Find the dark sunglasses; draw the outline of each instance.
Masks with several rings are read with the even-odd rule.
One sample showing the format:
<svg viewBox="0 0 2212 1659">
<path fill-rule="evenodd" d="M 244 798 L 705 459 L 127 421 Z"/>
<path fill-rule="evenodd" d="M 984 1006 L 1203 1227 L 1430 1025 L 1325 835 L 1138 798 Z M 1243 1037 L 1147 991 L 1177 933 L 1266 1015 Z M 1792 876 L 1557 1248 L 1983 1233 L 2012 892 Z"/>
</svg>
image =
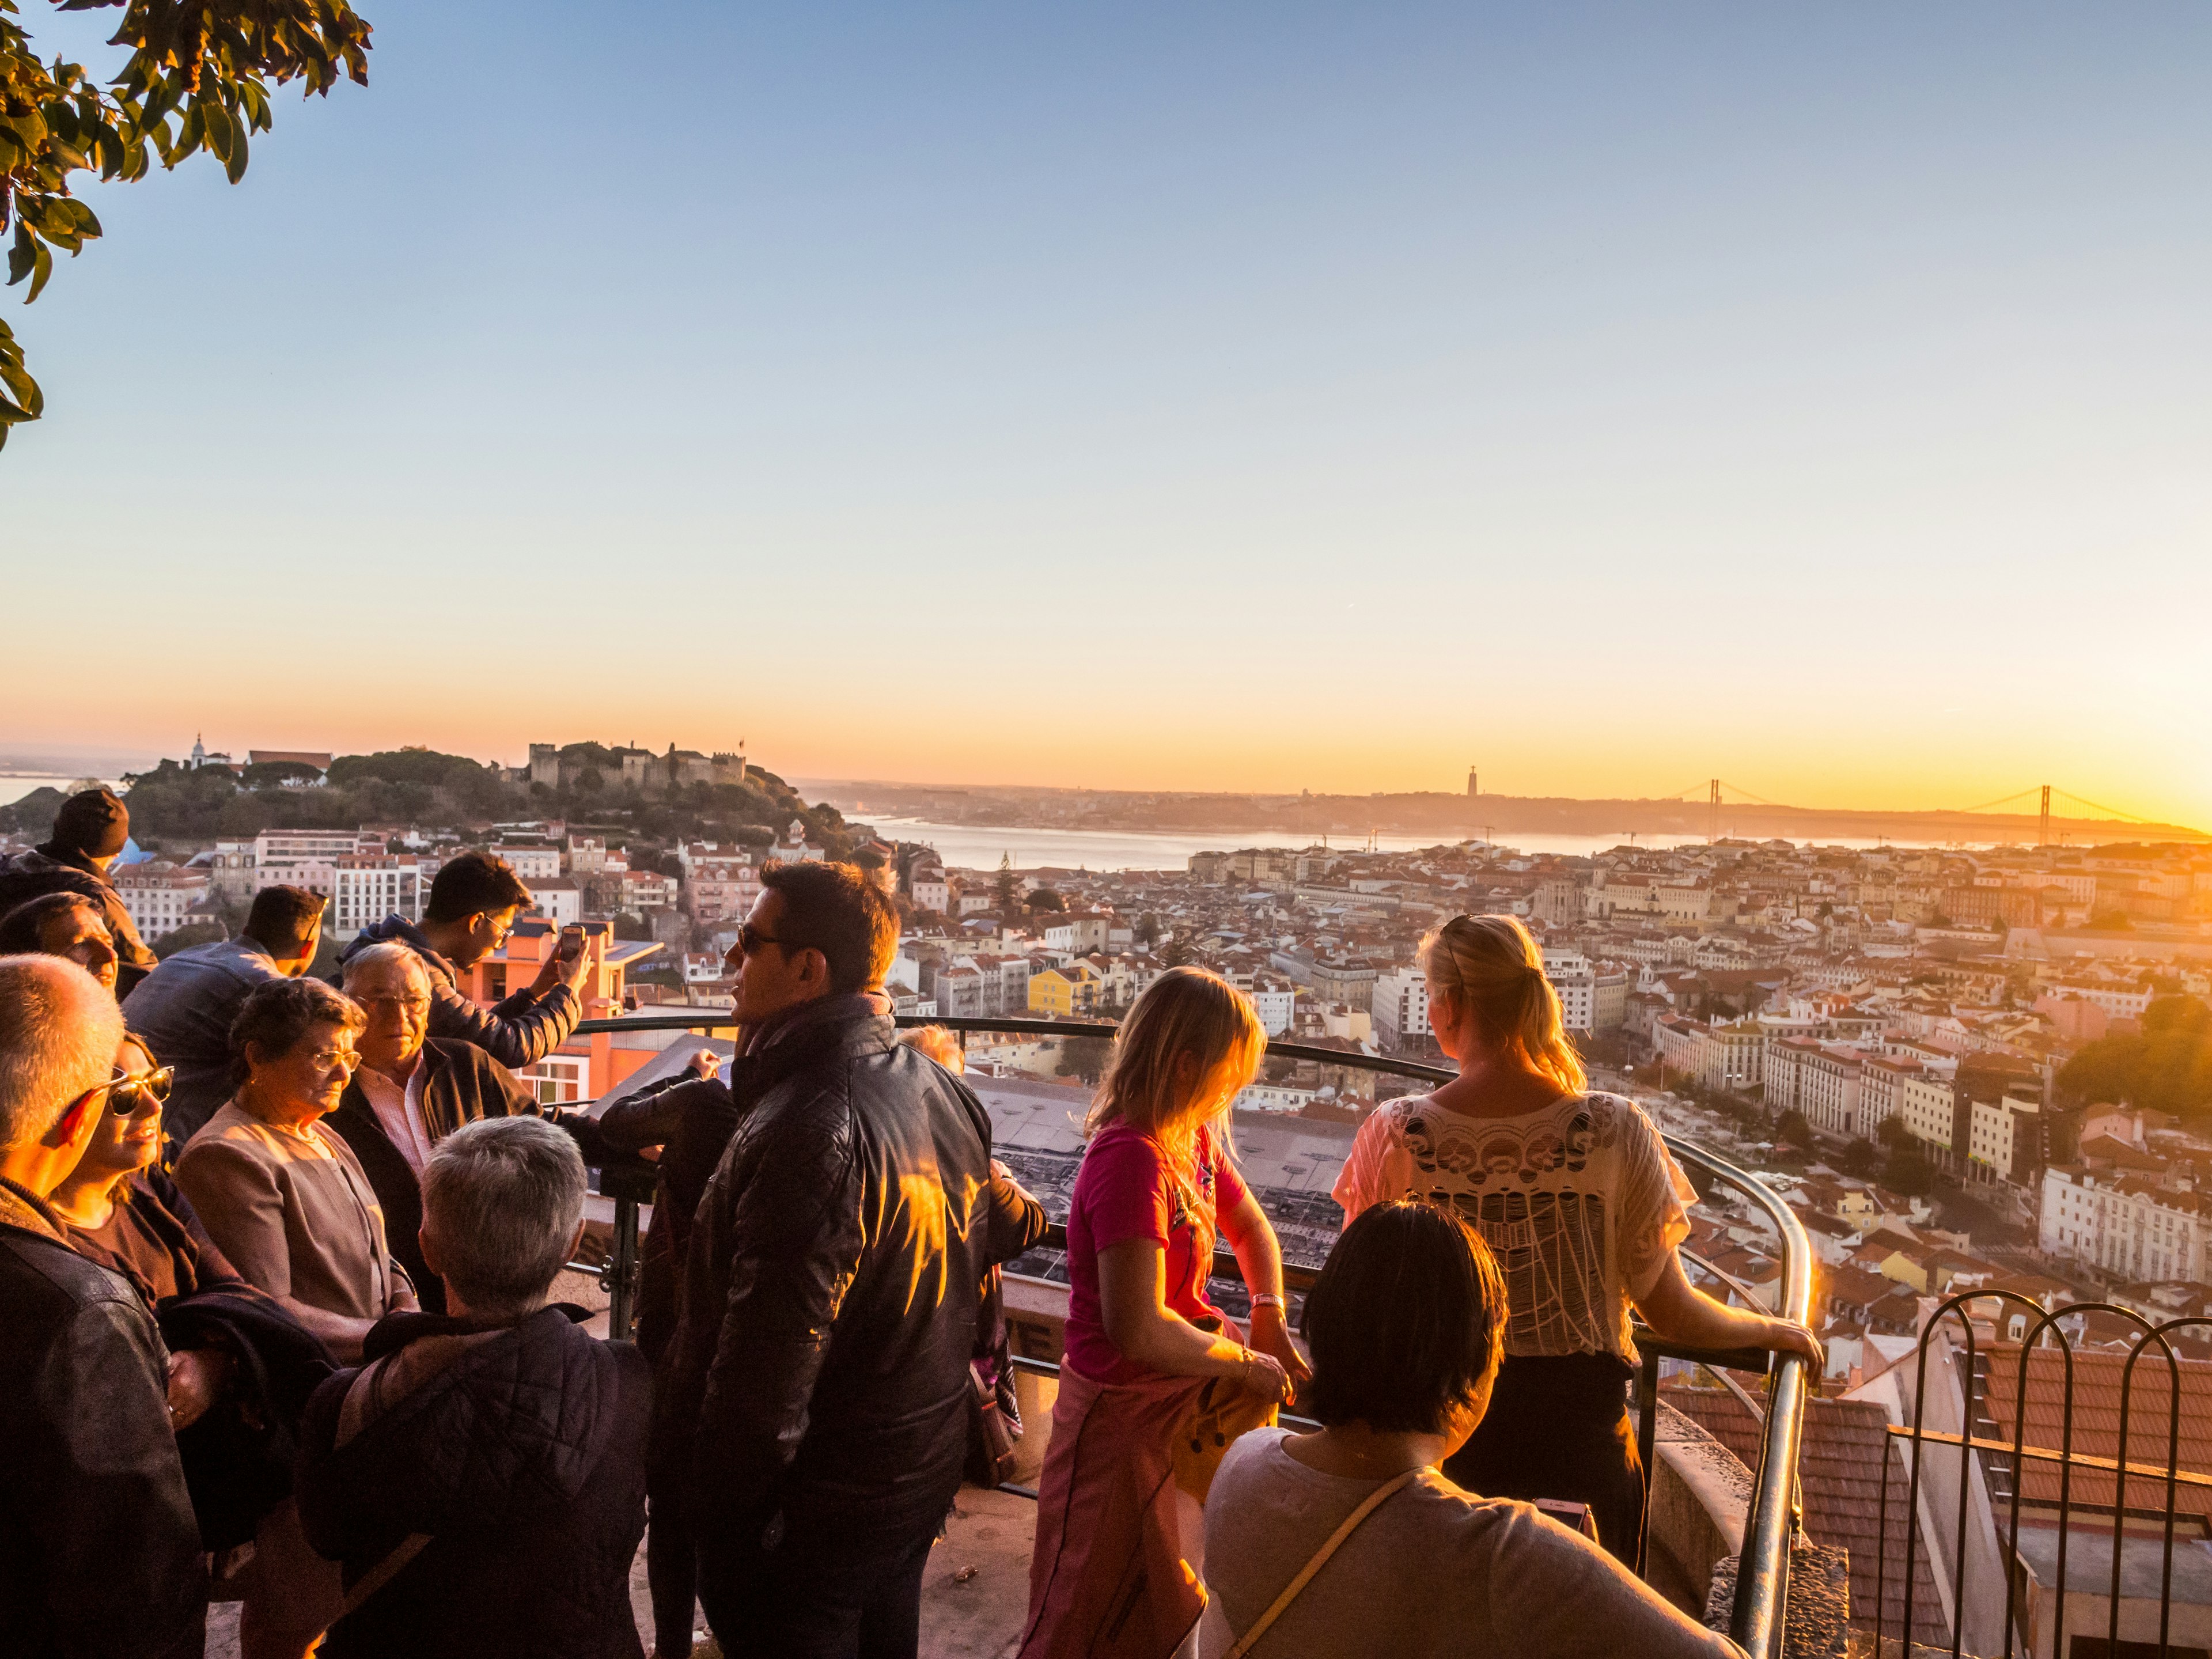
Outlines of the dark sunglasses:
<svg viewBox="0 0 2212 1659">
<path fill-rule="evenodd" d="M 787 942 L 768 934 L 750 921 L 747 921 L 741 925 L 738 936 L 738 948 L 741 953 L 749 956 L 757 953 L 764 945 L 775 945 L 780 948 L 787 948 Z"/>
<path fill-rule="evenodd" d="M 174 1076 L 174 1067 L 163 1066 L 140 1073 L 118 1074 L 80 1095 L 62 1115 L 64 1121 L 73 1116 L 104 1095 L 118 1116 L 132 1117 L 165 1104 L 171 1092 Z"/>
</svg>

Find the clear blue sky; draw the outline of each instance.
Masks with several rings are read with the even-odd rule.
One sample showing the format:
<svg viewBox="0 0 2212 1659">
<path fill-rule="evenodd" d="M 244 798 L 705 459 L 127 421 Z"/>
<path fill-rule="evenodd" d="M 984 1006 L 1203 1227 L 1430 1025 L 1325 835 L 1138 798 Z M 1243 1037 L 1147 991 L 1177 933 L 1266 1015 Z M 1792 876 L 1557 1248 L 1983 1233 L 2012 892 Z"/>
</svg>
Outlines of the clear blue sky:
<svg viewBox="0 0 2212 1659">
<path fill-rule="evenodd" d="M 370 86 L 279 107 L 237 189 L 210 161 L 93 198 L 108 234 L 14 322 L 51 410 L 0 454 L 8 748 L 336 747 L 415 741 L 513 757 L 531 738 L 732 743 L 789 774 L 1180 787 L 1457 787 L 1471 759 L 1503 793 L 1666 791 L 1717 773 L 1776 800 L 1956 806 L 2046 780 L 2112 804 L 2212 823 L 2212 11 L 2203 8 L 808 7 L 361 0 L 376 30 Z M 28 21 L 74 48 L 112 17 L 56 18 L 29 0 Z M 80 617 L 112 653 L 98 666 L 50 606 Z"/>
</svg>

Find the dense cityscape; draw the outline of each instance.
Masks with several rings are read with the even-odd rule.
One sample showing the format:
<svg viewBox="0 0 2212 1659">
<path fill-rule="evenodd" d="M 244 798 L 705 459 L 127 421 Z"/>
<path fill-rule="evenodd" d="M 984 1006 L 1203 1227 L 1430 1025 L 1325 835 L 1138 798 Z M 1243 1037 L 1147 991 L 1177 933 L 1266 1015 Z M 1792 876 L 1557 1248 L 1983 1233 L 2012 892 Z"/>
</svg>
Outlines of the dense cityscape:
<svg viewBox="0 0 2212 1659">
<path fill-rule="evenodd" d="M 1536 933 L 1567 1024 L 1597 1082 L 1639 1097 L 1666 1127 L 1725 1150 L 1800 1206 L 1822 1263 L 1817 1293 L 1831 1388 L 1849 1388 L 1911 1347 L 1925 1299 L 1984 1285 L 2019 1291 L 2046 1307 L 2102 1297 L 2161 1318 L 2212 1310 L 2212 1215 L 2201 1190 L 2212 1154 L 2212 852 L 2185 845 L 1850 848 L 1764 841 L 1534 855 L 1474 840 L 1390 854 L 1310 845 L 1196 853 L 1177 871 L 949 867 L 930 846 L 879 836 L 730 753 L 534 744 L 527 763 L 429 787 L 376 781 L 376 758 L 255 750 L 236 760 L 200 745 L 140 777 L 127 799 L 152 805 L 185 784 L 282 823 L 249 836 L 149 834 L 113 878 L 137 927 L 159 955 L 235 930 L 256 890 L 284 882 L 327 895 L 331 950 L 390 914 L 416 921 L 438 867 L 463 847 L 485 847 L 509 862 L 534 896 L 534 921 L 474 971 L 478 994 L 496 1000 L 518 967 L 533 971 L 562 925 L 589 927 L 602 964 L 590 1015 L 728 1007 L 727 953 L 769 860 L 851 860 L 895 884 L 905 924 L 891 980 L 898 1012 L 913 1018 L 1117 1018 L 1164 969 L 1188 962 L 1215 970 L 1251 997 L 1271 1038 L 1304 1052 L 1275 1056 L 1237 1103 L 1243 1152 L 1293 1256 L 1317 1264 L 1339 1219 L 1327 1194 L 1356 1127 L 1374 1104 L 1420 1086 L 1388 1064 L 1438 1065 L 1415 945 L 1437 921 L 1457 913 L 1514 915 Z M 1000 1119 L 1000 1145 L 1042 1194 L 1066 1200 L 1103 1040 L 969 1036 L 969 1069 Z M 525 1073 L 549 1101 L 607 1098 L 671 1073 L 698 1040 L 663 1032 L 575 1038 Z M 1693 1248 L 1712 1271 L 1771 1299 L 1778 1270 L 1743 1214 L 1709 1208 Z M 416 809 L 409 821 L 328 825 L 349 783 Z M 42 799 L 19 802 L 8 852 L 37 838 Z M 536 805 L 559 813 L 485 821 L 469 810 Z"/>
</svg>

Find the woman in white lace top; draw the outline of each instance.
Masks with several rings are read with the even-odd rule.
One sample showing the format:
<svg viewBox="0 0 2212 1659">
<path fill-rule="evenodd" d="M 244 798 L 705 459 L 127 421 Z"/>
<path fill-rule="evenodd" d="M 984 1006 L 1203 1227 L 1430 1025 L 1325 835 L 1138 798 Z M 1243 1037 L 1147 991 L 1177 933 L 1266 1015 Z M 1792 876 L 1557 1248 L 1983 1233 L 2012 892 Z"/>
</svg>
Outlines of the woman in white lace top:
<svg viewBox="0 0 2212 1659">
<path fill-rule="evenodd" d="M 1676 1254 L 1695 1195 L 1641 1109 L 1623 1096 L 1589 1092 L 1533 937 L 1510 916 L 1455 916 L 1422 941 L 1432 1031 L 1461 1075 L 1430 1094 L 1388 1102 L 1366 1120 L 1334 1191 L 1348 1222 L 1376 1201 L 1410 1198 L 1458 1212 L 1485 1237 L 1504 1273 L 1510 1307 L 1505 1358 L 1491 1409 L 1474 1438 L 1445 1468 L 1453 1480 L 1483 1496 L 1568 1499 L 1589 1505 L 1604 1547 L 1632 1566 L 1642 1525 L 1642 1477 L 1625 1388 L 1636 1363 L 1630 1310 L 1670 1342 L 1711 1349 L 1761 1347 L 1820 1358 L 1819 1343 L 1803 1326 L 1718 1303 L 1690 1285 Z"/>
</svg>

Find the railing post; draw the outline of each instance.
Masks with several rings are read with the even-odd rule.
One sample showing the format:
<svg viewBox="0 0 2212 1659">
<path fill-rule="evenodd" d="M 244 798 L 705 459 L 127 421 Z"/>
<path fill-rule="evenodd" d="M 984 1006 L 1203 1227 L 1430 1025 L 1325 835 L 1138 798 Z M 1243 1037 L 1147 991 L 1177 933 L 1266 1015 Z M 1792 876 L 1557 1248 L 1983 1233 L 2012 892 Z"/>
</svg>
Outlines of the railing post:
<svg viewBox="0 0 2212 1659">
<path fill-rule="evenodd" d="M 609 1333 L 610 1340 L 629 1340 L 633 1335 L 636 1275 L 639 1254 L 638 1237 L 639 1202 L 629 1182 L 619 1183 L 614 1200 L 613 1244 L 610 1271 L 611 1276 Z"/>
<path fill-rule="evenodd" d="M 1642 1505 L 1635 1569 L 1638 1577 L 1645 1578 L 1649 1541 L 1650 1496 L 1654 1477 L 1659 1356 L 1648 1350 L 1642 1354 L 1637 1393 L 1638 1415 L 1638 1447 L 1643 1478 Z"/>
</svg>

